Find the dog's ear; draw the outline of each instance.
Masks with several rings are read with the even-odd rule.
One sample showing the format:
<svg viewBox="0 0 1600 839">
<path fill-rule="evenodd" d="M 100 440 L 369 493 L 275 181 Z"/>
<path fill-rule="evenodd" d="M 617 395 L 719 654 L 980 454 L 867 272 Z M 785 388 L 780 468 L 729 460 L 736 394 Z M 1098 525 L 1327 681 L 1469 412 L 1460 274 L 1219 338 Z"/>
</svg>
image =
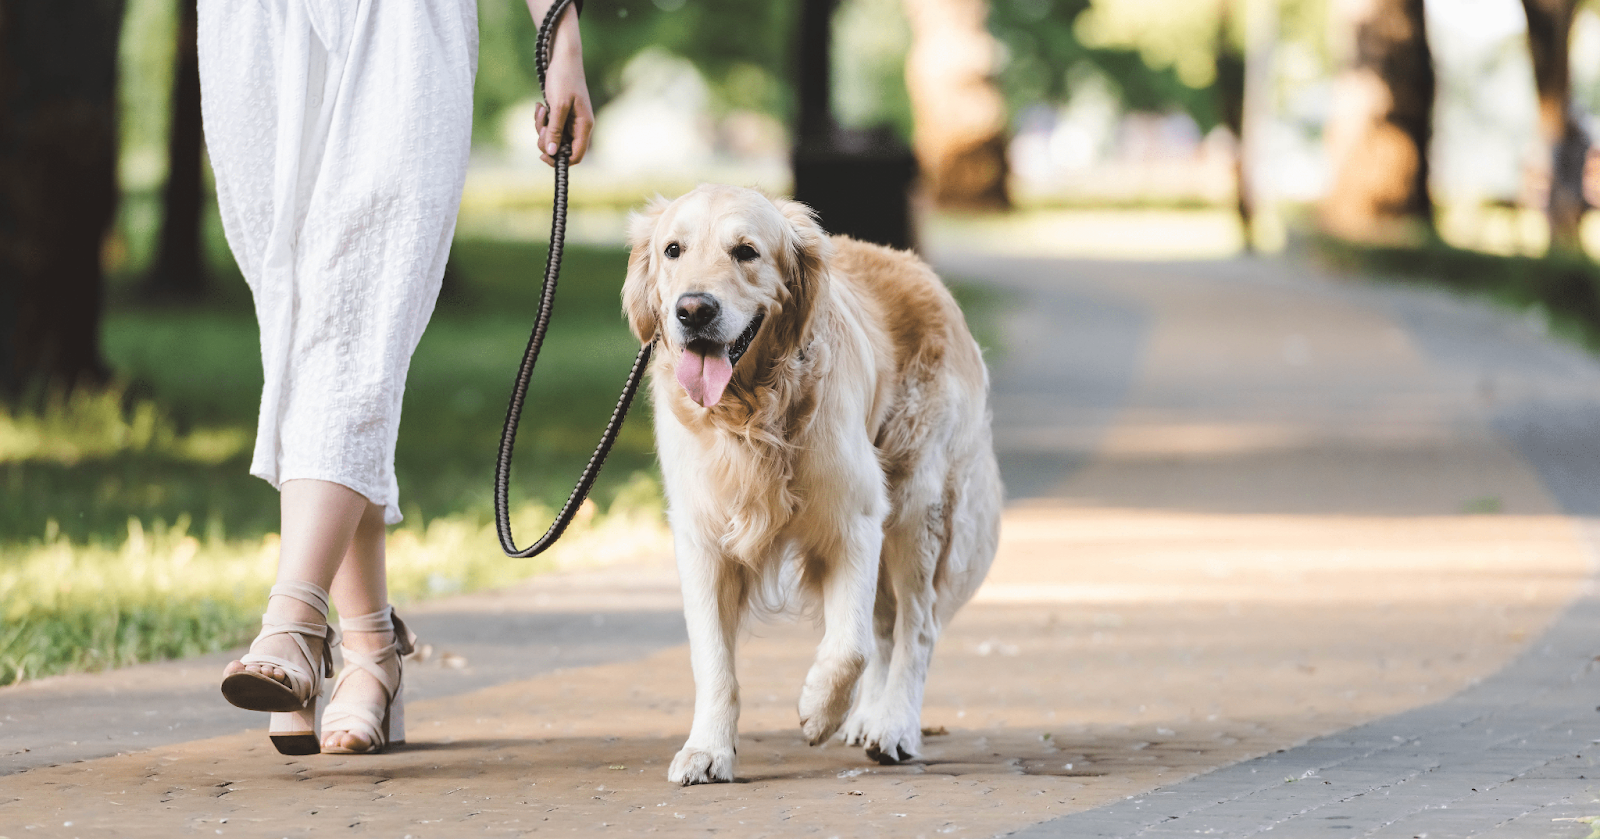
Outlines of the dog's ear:
<svg viewBox="0 0 1600 839">
<path fill-rule="evenodd" d="M 833 252 L 832 242 L 818 222 L 815 211 L 800 202 L 775 198 L 774 203 L 789 227 L 785 277 L 789 300 L 785 305 L 785 316 L 782 320 L 779 340 L 788 345 L 797 346 L 804 337 L 814 302 L 827 275 L 827 267 Z"/>
<path fill-rule="evenodd" d="M 641 211 L 630 214 L 628 239 L 631 250 L 626 276 L 622 291 L 623 308 L 632 331 L 643 345 L 654 340 L 657 329 L 657 315 L 654 305 L 654 249 L 652 245 L 654 228 L 670 202 L 658 195 Z"/>
</svg>

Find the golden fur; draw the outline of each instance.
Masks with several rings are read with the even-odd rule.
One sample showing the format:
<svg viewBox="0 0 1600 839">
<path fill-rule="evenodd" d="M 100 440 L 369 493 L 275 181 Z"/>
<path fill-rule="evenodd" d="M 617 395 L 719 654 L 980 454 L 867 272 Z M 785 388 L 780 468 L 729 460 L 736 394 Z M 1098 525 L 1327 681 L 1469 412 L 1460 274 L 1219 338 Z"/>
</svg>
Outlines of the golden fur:
<svg viewBox="0 0 1600 839">
<path fill-rule="evenodd" d="M 697 689 L 694 727 L 668 773 L 679 783 L 732 780 L 738 704 L 731 659 L 735 635 L 750 607 L 800 597 L 820 606 L 826 631 L 799 700 L 802 729 L 815 744 L 839 732 L 883 762 L 909 759 L 920 749 L 920 708 L 927 667 L 938 631 L 978 587 L 994 555 L 1002 495 L 989 432 L 987 371 L 958 306 L 931 269 L 913 255 L 824 233 L 806 206 L 731 187 L 703 186 L 674 202 L 654 201 L 631 223 L 632 252 L 622 298 L 631 327 L 641 341 L 657 340 L 650 389 L 684 596 Z M 684 294 L 713 296 L 721 306 L 716 339 L 728 343 L 759 315 L 765 317 L 718 402 L 703 408 L 674 379 L 675 366 L 689 357 L 675 307 Z M 742 245 L 760 255 L 747 260 L 733 256 Z"/>
</svg>

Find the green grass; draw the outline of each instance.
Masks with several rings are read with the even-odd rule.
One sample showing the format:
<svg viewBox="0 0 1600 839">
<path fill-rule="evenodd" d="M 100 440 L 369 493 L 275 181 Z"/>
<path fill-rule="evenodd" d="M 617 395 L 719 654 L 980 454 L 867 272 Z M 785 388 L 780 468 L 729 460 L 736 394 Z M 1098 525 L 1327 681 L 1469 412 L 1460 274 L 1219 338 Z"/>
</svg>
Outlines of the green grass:
<svg viewBox="0 0 1600 839">
<path fill-rule="evenodd" d="M 277 492 L 248 473 L 261 385 L 258 333 L 248 296 L 237 274 L 219 270 L 211 300 L 193 306 L 155 307 L 139 304 L 129 275 L 118 278 L 103 329 L 105 353 L 121 384 L 114 389 L 55 400 L 32 412 L 0 411 L 0 685 L 53 673 L 92 669 L 229 648 L 253 636 L 276 562 Z M 511 380 L 526 344 L 540 290 L 544 253 L 540 245 L 463 239 L 454 246 L 450 279 L 410 367 L 396 460 L 405 522 L 391 533 L 388 556 L 391 590 L 398 601 L 510 583 L 550 567 L 665 549 L 666 536 L 646 398 L 638 398 L 589 504 L 557 548 L 535 560 L 508 560 L 500 553 L 492 522 L 492 473 Z M 619 313 L 626 254 L 623 249 L 568 247 L 554 315 L 520 430 L 512 496 L 516 537 L 526 545 L 542 532 L 590 455 L 638 348 Z M 1002 297 L 976 283 L 951 283 L 981 344 L 997 347 Z"/>
<path fill-rule="evenodd" d="M 1328 265 L 1346 271 L 1390 281 L 1425 282 L 1483 298 L 1518 312 L 1535 312 L 1547 322 L 1552 333 L 1594 352 L 1600 352 L 1600 264 L 1580 254 L 1560 254 L 1547 257 L 1505 256 L 1452 247 L 1439 241 L 1412 248 L 1363 246 L 1324 237 L 1311 240 L 1314 255 Z"/>
<path fill-rule="evenodd" d="M 238 275 L 220 271 L 213 299 L 199 306 L 139 306 L 124 277 L 103 328 L 105 353 L 121 384 L 113 390 L 57 399 L 30 413 L 0 413 L 0 685 L 28 677 L 195 653 L 233 645 L 253 634 L 273 566 L 278 497 L 269 485 L 247 474 L 261 387 L 258 329 Z M 603 549 L 585 534 L 602 533 L 619 545 L 659 536 L 662 525 L 647 406 L 639 399 L 593 495 L 597 504 L 556 550 L 555 560 L 506 561 L 492 531 L 492 464 L 513 374 L 524 349 L 537 300 L 544 255 L 539 245 L 462 240 L 453 252 L 451 281 L 411 364 L 396 461 L 406 522 L 391 538 L 391 580 L 397 599 L 504 584 L 549 566 L 581 545 L 585 556 Z M 587 460 L 637 349 L 620 315 L 619 293 L 627 256 L 622 249 L 568 248 L 554 317 L 519 434 L 512 500 L 524 544 L 540 534 Z"/>
</svg>

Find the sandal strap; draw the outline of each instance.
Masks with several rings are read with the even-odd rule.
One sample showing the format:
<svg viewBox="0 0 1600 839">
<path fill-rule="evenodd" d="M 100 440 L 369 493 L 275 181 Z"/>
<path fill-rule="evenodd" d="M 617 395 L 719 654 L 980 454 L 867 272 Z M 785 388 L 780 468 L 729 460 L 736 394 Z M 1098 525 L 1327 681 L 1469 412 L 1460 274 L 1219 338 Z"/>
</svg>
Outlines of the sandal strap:
<svg viewBox="0 0 1600 839">
<path fill-rule="evenodd" d="M 329 612 L 330 599 L 327 591 L 311 582 L 293 580 L 276 583 L 270 590 L 269 597 L 278 596 L 289 597 L 310 606 L 324 616 Z"/>
<path fill-rule="evenodd" d="M 242 664 L 266 664 L 283 669 L 288 679 L 290 688 L 295 694 L 309 696 L 320 692 L 321 681 L 333 675 L 331 647 L 339 643 L 337 630 L 328 624 L 292 621 L 276 621 L 270 613 L 262 615 L 262 628 L 252 647 L 263 639 L 275 635 L 289 635 L 295 643 L 301 655 L 301 660 L 295 661 L 278 656 L 251 652 L 240 658 Z M 326 591 L 312 583 L 301 581 L 285 581 L 273 586 L 268 597 L 283 596 L 300 601 L 325 615 L 328 607 L 328 596 Z M 320 657 L 313 656 L 307 638 L 315 639 L 321 643 Z M 320 659 L 320 676 L 314 663 Z"/>
<path fill-rule="evenodd" d="M 345 632 L 392 632 L 400 655 L 410 655 L 414 650 L 416 636 L 408 628 L 395 611 L 393 605 L 387 605 L 380 610 L 367 614 L 341 618 L 339 622 L 341 630 Z"/>
<path fill-rule="evenodd" d="M 377 746 L 387 745 L 385 738 L 380 736 L 382 724 L 381 718 L 368 707 L 351 703 L 337 704 L 330 702 L 322 716 L 321 727 L 323 731 L 340 731 L 360 735 L 370 744 Z"/>
<path fill-rule="evenodd" d="M 362 736 L 370 743 L 382 746 L 382 712 L 395 701 L 402 685 L 402 658 L 414 650 L 415 637 L 395 613 L 391 605 L 372 613 L 342 618 L 339 623 L 343 632 L 391 632 L 391 642 L 371 652 L 356 650 L 341 644 L 344 666 L 333 688 L 333 696 L 323 716 L 322 727 L 323 731 L 344 731 Z M 375 707 L 367 703 L 340 702 L 338 693 L 345 680 L 357 671 L 364 671 L 376 680 L 384 692 L 385 704 Z M 393 676 L 385 665 L 393 668 Z"/>
</svg>

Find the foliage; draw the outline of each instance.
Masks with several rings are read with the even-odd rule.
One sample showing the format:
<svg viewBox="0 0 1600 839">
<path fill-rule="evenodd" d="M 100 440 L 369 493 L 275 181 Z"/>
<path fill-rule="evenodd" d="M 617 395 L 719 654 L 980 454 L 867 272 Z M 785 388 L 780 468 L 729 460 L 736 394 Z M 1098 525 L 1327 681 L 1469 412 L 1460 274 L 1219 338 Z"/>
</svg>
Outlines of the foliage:
<svg viewBox="0 0 1600 839">
<path fill-rule="evenodd" d="M 173 77 L 174 41 L 177 13 L 175 0 L 127 0 L 119 48 L 118 99 L 122 157 L 118 173 L 125 188 L 154 188 L 165 178 L 167 133 Z"/>
<path fill-rule="evenodd" d="M 687 57 L 707 79 L 720 101 L 728 107 L 754 110 L 786 117 L 791 112 L 790 37 L 798 11 L 794 1 L 751 3 L 740 0 L 618 0 L 587 5 L 581 19 L 587 80 L 597 110 L 621 91 L 622 71 L 630 59 L 648 46 Z M 475 133 L 481 138 L 491 136 L 503 113 L 518 102 L 540 96 L 533 52 L 536 28 L 522 0 L 480 0 L 479 11 L 481 40 L 478 78 L 475 91 Z"/>
<path fill-rule="evenodd" d="M 1218 28 L 1228 7 L 1222 0 L 1192 0 L 1186 3 L 1174 4 L 1161 0 L 1092 0 L 1088 9 L 1075 20 L 1073 30 L 1080 42 L 1092 48 L 1135 48 L 1147 66 L 1156 70 L 1171 68 L 1180 82 L 1192 89 L 1205 89 L 1215 80 L 1214 59 L 1218 38 Z"/>
<path fill-rule="evenodd" d="M 1189 83 L 1177 68 L 1178 58 L 1167 58 L 1164 49 L 1146 45 L 1150 41 L 1183 43 L 1182 66 L 1192 66 L 1203 51 L 1207 61 L 1216 42 L 1218 19 L 1195 11 L 1175 17 L 1190 29 L 1173 30 L 1157 29 L 1158 38 L 1120 22 L 1135 19 L 1126 14 L 1100 11 L 1102 7 L 1116 8 L 1129 0 L 1094 0 L 991 0 L 990 28 L 1004 46 L 1009 59 L 1001 75 L 1002 88 L 1013 111 L 1037 102 L 1062 102 L 1070 97 L 1073 76 L 1093 71 L 1111 82 L 1127 109 L 1149 111 L 1181 110 L 1189 113 L 1204 130 L 1216 124 L 1219 119 L 1210 86 L 1212 78 L 1191 75 Z M 1202 10 L 1215 8 L 1211 2 L 1192 5 Z M 1174 17 L 1163 13 L 1157 19 Z M 1105 19 L 1114 23 L 1094 23 Z"/>
<path fill-rule="evenodd" d="M 835 13 L 832 37 L 832 101 L 835 118 L 845 127 L 869 129 L 887 125 L 906 141 L 912 137 L 913 119 L 909 95 L 905 81 L 905 66 L 911 35 L 900 0 L 845 0 Z"/>
</svg>

